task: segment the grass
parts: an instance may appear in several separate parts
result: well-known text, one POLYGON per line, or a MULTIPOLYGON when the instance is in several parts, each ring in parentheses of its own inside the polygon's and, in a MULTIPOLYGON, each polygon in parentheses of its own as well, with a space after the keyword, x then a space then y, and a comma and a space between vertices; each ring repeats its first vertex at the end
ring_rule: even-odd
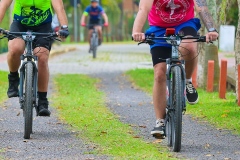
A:
MULTIPOLYGON (((6 92, 7 90, 8 84, 7 75, 8 77, 8 72, 2 71, 0 71, 0 104, 4 102, 7 98, 6 92)), ((4 149, 0 149, 0 156, 0 160, 3 160, 4 158, 1 154, 2 153, 4 152, 4 149)))
MULTIPOLYGON (((219 129, 228 129, 232 131, 236 134, 240 134, 240 108, 236 103, 236 97, 234 93, 230 92, 229 91, 226 95, 226 99, 222 99, 218 98, 218 94, 217 92, 209 93, 202 89, 198 89, 199 96, 200 100, 198 104, 194 105, 188 105, 187 108, 187 114, 190 114, 201 119, 206 120, 219 129)), ((131 70, 126 73, 127 74, 134 85, 151 94, 152 90, 153 82, 153 70, 151 69, 134 69, 136 70, 131 70)))
POLYGON ((114 115, 105 105, 105 94, 97 89, 97 85, 99 82, 99 80, 91 78, 87 76, 81 75, 59 75, 54 78, 55 85, 57 89, 56 93, 52 98, 53 104, 58 110, 60 118, 69 124, 73 127, 72 129, 78 132, 80 137, 84 139, 90 143, 92 142, 96 144, 96 149, 92 154, 100 154, 109 155, 115 159, 174 159, 171 155, 166 148, 161 147, 157 142, 153 143, 143 141, 132 129, 128 124, 124 124, 119 121, 118 116, 114 115))
POLYGON ((6 93, 8 85, 8 81, 7 76, 8 78, 8 72, 2 71, 0 71, 0 103, 1 103, 5 100, 7 99, 7 94, 6 93))
MULTIPOLYGON (((0 160, 4 160, 5 159, 1 154, 0 156, 0 160)), ((0 149, 0 154, 4 152, 5 152, 4 149, 0 149)))

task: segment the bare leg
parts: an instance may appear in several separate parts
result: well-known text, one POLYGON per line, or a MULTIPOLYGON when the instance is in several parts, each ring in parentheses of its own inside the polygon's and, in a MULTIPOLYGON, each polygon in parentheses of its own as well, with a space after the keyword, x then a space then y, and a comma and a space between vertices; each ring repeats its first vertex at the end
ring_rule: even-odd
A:
POLYGON ((156 119, 163 119, 165 118, 166 108, 166 63, 159 63, 154 66, 154 78, 153 95, 153 100, 154 108, 156 116, 156 119))
POLYGON ((19 68, 20 64, 20 57, 23 53, 25 48, 25 43, 22 39, 18 39, 16 38, 14 39, 9 41, 8 44, 9 51, 7 56, 7 60, 9 68, 9 71, 12 72, 17 72, 19 68))
POLYGON ((88 37, 89 45, 91 45, 91 38, 93 30, 91 28, 88 32, 88 37))
POLYGON ((102 27, 100 26, 97 27, 98 33, 99 40, 100 38, 102 41, 102 27))
POLYGON ((40 48, 36 48, 34 51, 34 53, 38 53, 35 55, 38 56, 38 91, 41 92, 47 92, 48 88, 49 76, 49 71, 48 62, 49 54, 49 50, 45 49, 47 48, 41 47, 40 48))
MULTIPOLYGON (((196 68, 198 62, 197 51, 197 43, 186 43, 182 43, 179 48, 179 49, 183 56, 184 54, 183 59, 185 60, 186 64, 185 68, 186 74, 186 78, 189 79, 191 78, 195 68, 196 68)), ((186 42, 190 40, 185 40, 181 42, 186 42)), ((191 40, 189 41, 191 42, 191 40)))

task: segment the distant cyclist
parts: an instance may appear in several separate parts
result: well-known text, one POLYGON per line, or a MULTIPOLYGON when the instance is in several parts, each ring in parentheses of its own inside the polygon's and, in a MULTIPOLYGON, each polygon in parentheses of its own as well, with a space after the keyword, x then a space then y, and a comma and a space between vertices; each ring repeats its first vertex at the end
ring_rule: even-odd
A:
POLYGON ((102 40, 102 31, 101 20, 102 16, 104 20, 104 26, 108 26, 108 18, 102 7, 99 4, 99 0, 91 0, 91 5, 88 6, 83 13, 81 20, 81 24, 82 26, 86 26, 85 20, 86 22, 86 18, 89 14, 89 25, 88 40, 90 45, 90 40, 93 30, 94 25, 97 30, 99 35, 99 45, 101 44, 102 40))

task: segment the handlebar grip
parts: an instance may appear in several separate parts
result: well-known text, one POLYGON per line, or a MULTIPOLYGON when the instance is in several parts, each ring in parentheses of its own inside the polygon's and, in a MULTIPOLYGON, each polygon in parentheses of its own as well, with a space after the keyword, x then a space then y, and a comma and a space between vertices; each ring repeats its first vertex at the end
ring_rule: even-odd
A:
POLYGON ((7 34, 7 31, 3 30, 5 29, 0 28, 0 33, 5 34, 7 34))
POLYGON ((201 41, 202 42, 206 42, 206 36, 202 36, 200 37, 201 41))

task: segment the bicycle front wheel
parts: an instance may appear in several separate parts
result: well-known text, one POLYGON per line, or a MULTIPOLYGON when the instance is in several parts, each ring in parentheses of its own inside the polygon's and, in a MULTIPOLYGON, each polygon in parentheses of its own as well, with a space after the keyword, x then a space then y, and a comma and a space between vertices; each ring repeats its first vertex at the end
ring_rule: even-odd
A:
POLYGON ((172 77, 172 81, 171 86, 172 84, 171 91, 172 91, 171 94, 173 95, 169 96, 172 98, 172 103, 170 108, 172 108, 171 115, 171 121, 172 127, 171 125, 172 131, 172 148, 174 152, 179 152, 181 149, 181 145, 182 127, 182 112, 183 102, 182 98, 184 97, 183 94, 183 87, 181 69, 179 66, 174 66, 171 71, 172 77))
POLYGON ((31 62, 27 62, 25 66, 25 88, 24 105, 24 137, 25 139, 29 139, 32 132, 32 128, 33 114, 33 64, 31 62))
POLYGON ((92 41, 91 39, 92 43, 91 41, 92 46, 93 58, 96 58, 97 51, 98 41, 98 37, 95 35, 92 36, 92 41))

